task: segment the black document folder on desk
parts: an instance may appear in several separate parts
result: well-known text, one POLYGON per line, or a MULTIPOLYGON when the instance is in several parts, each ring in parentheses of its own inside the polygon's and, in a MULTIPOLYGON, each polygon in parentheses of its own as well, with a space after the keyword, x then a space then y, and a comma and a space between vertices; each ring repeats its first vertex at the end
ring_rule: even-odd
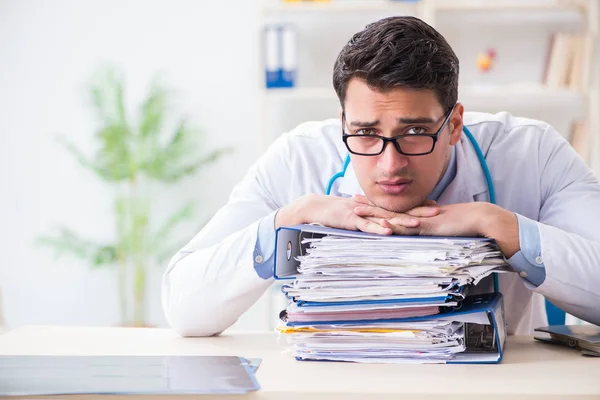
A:
POLYGON ((260 388, 254 374, 256 368, 248 359, 232 356, 57 356, 52 355, 42 356, 14 355, 16 356, 0 356, 0 396, 29 396, 83 394, 173 395, 178 394, 243 394, 260 388))

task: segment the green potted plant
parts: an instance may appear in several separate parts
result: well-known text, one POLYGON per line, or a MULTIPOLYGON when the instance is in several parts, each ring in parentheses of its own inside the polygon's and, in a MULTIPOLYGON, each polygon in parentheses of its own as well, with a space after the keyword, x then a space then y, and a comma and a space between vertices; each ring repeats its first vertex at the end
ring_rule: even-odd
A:
POLYGON ((60 137, 60 142, 77 160, 80 164, 115 189, 114 214, 116 223, 114 241, 109 243, 98 243, 84 238, 67 227, 61 226, 55 234, 38 237, 39 243, 55 248, 58 255, 69 253, 86 261, 94 267, 116 267, 122 325, 145 326, 145 300, 147 272, 152 265, 163 265, 181 243, 177 244, 170 243, 169 239, 175 228, 182 222, 193 217, 194 203, 185 204, 157 227, 151 209, 153 199, 146 189, 152 185, 172 185, 193 174, 201 167, 217 160, 230 149, 221 148, 200 156, 199 147, 199 132, 191 127, 185 117, 179 120, 174 131, 166 132, 165 121, 169 107, 170 92, 157 82, 153 83, 146 97, 141 103, 135 120, 126 112, 124 96, 125 87, 122 75, 112 68, 103 68, 89 86, 89 93, 99 124, 94 136, 99 147, 93 157, 88 157, 66 138, 60 137))

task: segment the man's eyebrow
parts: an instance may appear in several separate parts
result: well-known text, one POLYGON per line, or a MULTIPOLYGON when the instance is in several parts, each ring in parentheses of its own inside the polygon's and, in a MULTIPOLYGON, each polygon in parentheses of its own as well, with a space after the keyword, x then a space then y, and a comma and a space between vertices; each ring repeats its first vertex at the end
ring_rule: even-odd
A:
POLYGON ((429 124, 437 122, 434 119, 426 117, 409 118, 405 118, 401 117, 402 118, 398 118, 398 122, 402 124, 429 124))
POLYGON ((351 126, 363 128, 373 127, 378 125, 380 121, 378 120, 374 120, 376 121, 353 121, 348 124, 351 126))
MULTIPOLYGON (((415 118, 401 117, 397 119, 398 123, 403 124, 432 124, 437 121, 433 119, 428 117, 417 117, 415 118)), ((367 128, 377 126, 380 122, 378 119, 373 121, 353 121, 349 122, 350 126, 362 128, 367 128)))

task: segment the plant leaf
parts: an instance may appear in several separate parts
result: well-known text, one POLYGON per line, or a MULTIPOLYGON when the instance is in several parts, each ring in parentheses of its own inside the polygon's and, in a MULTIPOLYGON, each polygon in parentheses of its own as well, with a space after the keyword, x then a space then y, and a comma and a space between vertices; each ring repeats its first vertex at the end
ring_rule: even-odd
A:
POLYGON ((160 133, 167 108, 167 99, 168 93, 164 88, 155 83, 151 87, 148 97, 141 107, 140 112, 140 120, 139 133, 140 137, 145 138, 158 135, 160 133))
POLYGON ((90 95, 92 103, 96 111, 99 120, 107 124, 125 124, 126 120, 126 113, 124 105, 124 80, 121 73, 119 73, 115 67, 107 66, 97 71, 89 84, 90 95))
POLYGON ((100 130, 96 135, 99 139, 102 146, 98 151, 96 155, 96 164, 101 166, 102 170, 107 172, 102 177, 105 179, 114 181, 129 180, 133 179, 137 171, 130 152, 129 145, 131 133, 126 125, 107 125, 100 130))
POLYGON ((110 175, 109 171, 98 165, 92 162, 70 141, 65 137, 61 135, 57 137, 57 141, 69 152, 73 155, 79 164, 83 167, 90 170, 98 175, 102 177, 107 177, 110 175))
POLYGON ((164 242, 166 238, 170 237, 171 231, 179 224, 187 219, 193 217, 195 205, 193 202, 189 202, 184 205, 177 211, 168 218, 162 226, 156 232, 153 236, 153 240, 151 241, 153 249, 160 246, 160 244, 164 242))
MULTIPOLYGON (((177 251, 183 247, 185 243, 170 244, 166 244, 166 239, 170 235, 164 235, 158 234, 154 236, 156 242, 155 251, 157 264, 161 266, 175 255, 177 251)), ((208 217, 201 223, 200 228, 204 227, 207 224, 211 217, 208 217)))
POLYGON ((61 227, 57 236, 41 236, 37 238, 36 243, 40 245, 53 248, 56 252, 56 256, 59 257, 66 253, 91 263, 95 267, 113 264, 117 262, 117 253, 115 245, 103 245, 79 238, 73 231, 65 227, 61 227))
POLYGON ((231 148, 222 148, 213 151, 200 159, 195 161, 190 161, 180 160, 178 155, 179 149, 174 149, 171 151, 165 151, 161 156, 156 158, 149 168, 145 168, 144 172, 151 177, 164 183, 175 183, 185 177, 193 174, 202 166, 216 161, 223 155, 231 151, 231 148))
POLYGON ((177 167, 177 166, 166 170, 163 179, 166 182, 171 183, 175 183, 186 176, 194 174, 201 166, 211 163, 215 162, 217 160, 223 155, 233 150, 229 148, 220 148, 222 149, 215 150, 197 161, 189 164, 177 167))

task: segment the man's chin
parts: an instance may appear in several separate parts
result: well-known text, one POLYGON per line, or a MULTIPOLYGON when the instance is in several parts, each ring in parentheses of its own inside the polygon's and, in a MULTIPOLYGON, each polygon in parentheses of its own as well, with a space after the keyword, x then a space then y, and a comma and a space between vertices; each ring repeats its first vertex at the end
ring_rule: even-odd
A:
POLYGON ((414 208, 423 203, 423 199, 413 197, 415 196, 401 195, 395 195, 397 196, 383 194, 369 199, 371 202, 377 206, 392 212, 403 213, 414 208))

